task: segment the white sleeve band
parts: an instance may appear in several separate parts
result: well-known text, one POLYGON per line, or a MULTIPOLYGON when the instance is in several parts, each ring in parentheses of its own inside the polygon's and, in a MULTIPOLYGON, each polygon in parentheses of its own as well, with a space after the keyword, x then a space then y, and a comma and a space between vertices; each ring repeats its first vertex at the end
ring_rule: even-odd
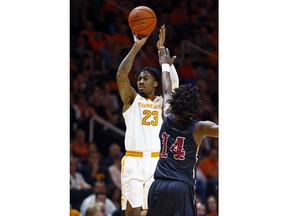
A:
POLYGON ((170 77, 172 85, 172 90, 173 90, 178 87, 179 87, 179 78, 176 70, 173 64, 172 63, 170 70, 170 77))
POLYGON ((161 65, 162 71, 162 72, 166 71, 164 72, 169 72, 170 74, 170 65, 167 63, 165 63, 161 65))

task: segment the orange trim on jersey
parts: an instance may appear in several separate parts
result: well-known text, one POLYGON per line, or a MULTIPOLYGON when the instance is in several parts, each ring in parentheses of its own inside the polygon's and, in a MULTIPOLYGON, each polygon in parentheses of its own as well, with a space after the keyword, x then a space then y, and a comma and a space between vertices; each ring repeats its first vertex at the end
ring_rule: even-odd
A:
MULTIPOLYGON (((125 156, 139 157, 143 157, 144 154, 144 157, 146 153, 133 151, 126 151, 125 156)), ((148 152, 152 154, 149 155, 153 158, 159 157, 160 156, 160 152, 148 152)))
POLYGON ((126 155, 122 158, 121 163, 121 175, 123 175, 124 171, 124 164, 127 157, 126 155))
POLYGON ((155 95, 153 99, 149 98, 144 98, 147 100, 153 101, 159 96, 155 95))

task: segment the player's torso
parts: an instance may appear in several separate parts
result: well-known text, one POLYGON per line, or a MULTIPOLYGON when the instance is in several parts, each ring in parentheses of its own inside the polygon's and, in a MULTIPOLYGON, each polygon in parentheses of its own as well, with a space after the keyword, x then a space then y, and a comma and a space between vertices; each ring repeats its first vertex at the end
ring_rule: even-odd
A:
POLYGON ((159 132, 163 121, 162 118, 162 106, 163 98, 158 96, 154 100, 146 99, 137 94, 134 101, 130 107, 123 114, 126 126, 125 142, 125 146, 126 150, 132 151, 155 152, 160 151, 160 147, 159 132))
POLYGON ((195 121, 191 120, 178 122, 173 119, 172 115, 169 115, 166 119, 163 125, 159 134, 161 142, 161 152, 160 157, 155 175, 161 178, 165 178, 178 179, 194 185, 196 167, 199 157, 199 152, 200 148, 196 144, 194 140, 192 135, 195 121))

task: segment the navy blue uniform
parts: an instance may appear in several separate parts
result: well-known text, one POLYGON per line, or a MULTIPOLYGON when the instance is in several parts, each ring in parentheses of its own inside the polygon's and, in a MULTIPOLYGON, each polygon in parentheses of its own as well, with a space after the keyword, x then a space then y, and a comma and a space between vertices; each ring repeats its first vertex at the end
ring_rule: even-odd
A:
POLYGON ((159 134, 161 142, 161 154, 154 175, 155 180, 151 185, 148 196, 148 216, 172 216, 196 216, 194 193, 196 182, 196 167, 198 164, 199 148, 193 138, 193 131, 196 121, 192 120, 182 120, 184 121, 175 120, 173 115, 168 115, 163 123, 159 134))

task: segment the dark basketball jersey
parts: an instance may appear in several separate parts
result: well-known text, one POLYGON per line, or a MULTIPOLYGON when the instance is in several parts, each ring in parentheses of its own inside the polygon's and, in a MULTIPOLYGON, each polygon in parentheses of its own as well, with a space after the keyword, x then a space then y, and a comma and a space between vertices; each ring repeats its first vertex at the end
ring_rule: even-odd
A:
POLYGON ((198 161, 200 146, 198 147, 193 138, 193 131, 196 121, 194 120, 183 120, 179 121, 174 119, 174 115, 168 115, 163 123, 159 134, 161 142, 161 152, 159 160, 154 174, 154 178, 157 179, 176 180, 183 181, 189 184, 194 187, 196 183, 196 167, 198 161))

